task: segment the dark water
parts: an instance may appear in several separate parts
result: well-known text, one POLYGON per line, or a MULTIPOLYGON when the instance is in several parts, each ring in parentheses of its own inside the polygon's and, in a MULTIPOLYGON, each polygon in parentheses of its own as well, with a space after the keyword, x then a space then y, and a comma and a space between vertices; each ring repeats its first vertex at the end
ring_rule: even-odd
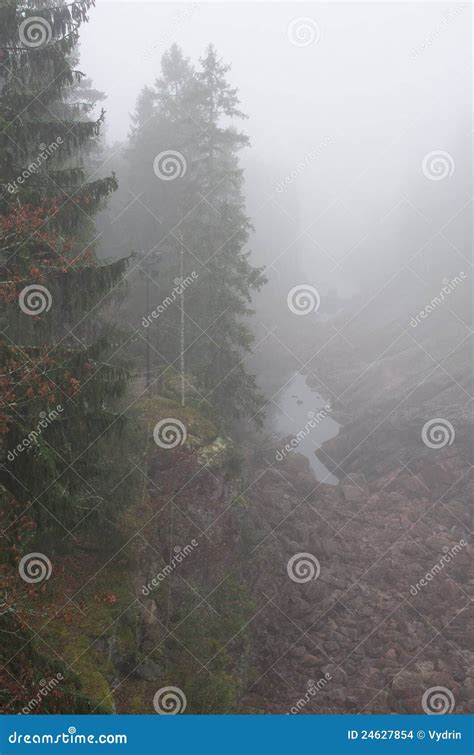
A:
POLYGON ((273 424, 275 433, 280 437, 292 436, 293 440, 290 450, 284 448, 287 441, 281 444, 281 455, 288 457, 295 451, 307 457, 317 480, 329 484, 338 484, 338 479, 332 475, 316 456, 315 451, 321 447, 322 443, 338 434, 340 426, 331 416, 332 409, 329 402, 324 399, 320 394, 310 389, 306 382, 306 377, 300 373, 295 373, 287 385, 283 387, 273 401, 278 407, 273 424))

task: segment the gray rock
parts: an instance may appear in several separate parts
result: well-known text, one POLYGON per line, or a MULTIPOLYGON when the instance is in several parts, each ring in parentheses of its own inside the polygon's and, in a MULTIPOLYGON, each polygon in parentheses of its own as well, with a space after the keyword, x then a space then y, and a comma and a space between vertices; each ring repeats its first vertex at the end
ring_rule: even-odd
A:
POLYGON ((342 485, 342 490, 344 497, 348 502, 353 503, 359 503, 363 501, 364 497, 364 493, 359 488, 354 485, 342 485))
POLYGON ((137 667, 134 674, 137 678, 142 679, 148 681, 152 681, 158 679, 163 676, 163 670, 157 663, 152 660, 148 659, 141 664, 137 667))

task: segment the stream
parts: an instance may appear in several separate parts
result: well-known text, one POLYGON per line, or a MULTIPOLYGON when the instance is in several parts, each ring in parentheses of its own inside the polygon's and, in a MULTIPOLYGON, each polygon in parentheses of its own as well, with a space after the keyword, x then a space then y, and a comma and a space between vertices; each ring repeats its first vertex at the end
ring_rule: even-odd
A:
POLYGON ((287 456, 295 451, 307 457, 314 474, 318 481, 328 484, 337 485, 339 481, 325 466, 317 457, 315 452, 321 447, 323 443, 338 434, 340 426, 331 416, 331 404, 318 393, 310 389, 303 374, 296 372, 274 400, 277 407, 273 423, 274 432, 283 439, 280 452, 282 456, 287 456))

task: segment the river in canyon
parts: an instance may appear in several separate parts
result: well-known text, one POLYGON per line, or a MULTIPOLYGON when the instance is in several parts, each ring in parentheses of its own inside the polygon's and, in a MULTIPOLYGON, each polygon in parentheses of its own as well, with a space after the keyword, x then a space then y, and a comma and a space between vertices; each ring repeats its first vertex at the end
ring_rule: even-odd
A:
POLYGON ((297 371, 280 391, 273 401, 276 407, 273 423, 273 430, 282 440, 280 454, 285 457, 295 451, 307 457, 313 472, 318 481, 337 486, 339 479, 333 475, 317 457, 316 453, 323 443, 338 434, 341 425, 331 416, 332 409, 330 402, 324 399, 319 393, 312 390, 308 385, 304 374, 297 371))

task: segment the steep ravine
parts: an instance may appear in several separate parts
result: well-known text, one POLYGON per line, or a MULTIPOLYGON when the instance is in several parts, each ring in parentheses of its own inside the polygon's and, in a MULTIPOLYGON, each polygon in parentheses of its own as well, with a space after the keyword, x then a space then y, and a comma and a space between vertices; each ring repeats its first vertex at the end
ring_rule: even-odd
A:
MULTIPOLYGON (((179 418, 189 430, 184 445, 164 450, 151 443, 148 450, 148 487, 151 510, 158 513, 143 533, 139 581, 145 584, 171 562, 176 549, 198 543, 157 588, 140 598, 143 619, 140 652, 156 659, 154 680, 125 680, 116 691, 120 709, 128 710, 131 686, 140 690, 137 699, 149 705, 155 685, 177 685, 185 691, 189 712, 338 713, 420 712, 424 691, 442 685, 454 695, 456 713, 472 711, 468 626, 472 620, 469 530, 469 494, 474 486, 468 458, 463 458, 463 443, 429 453, 411 430, 410 441, 419 453, 410 465, 398 458, 398 449, 386 427, 377 442, 387 442, 383 464, 373 466, 374 453, 362 440, 375 410, 361 412, 318 452, 330 470, 338 459, 339 486, 318 481, 308 459, 296 449, 281 457, 281 438, 250 449, 219 437, 216 427, 197 412, 152 398, 143 411, 151 423, 166 415, 179 418), (304 583, 291 580, 287 570, 288 560, 303 552, 318 560, 320 575, 304 583), (348 443, 357 448, 348 474, 342 462, 348 443), (357 420, 360 430, 357 438, 354 429, 357 420)), ((389 386, 380 392, 378 413, 389 411, 393 398, 389 386)), ((392 420, 401 436, 409 426, 404 414, 392 420)))
MULTIPOLYGON (((263 701, 266 712, 377 713, 422 713, 422 696, 430 687, 442 686, 452 693, 455 713, 473 712, 472 650, 469 638, 472 633, 472 552, 470 544, 473 481, 470 455, 472 426, 449 376, 435 374, 425 385, 421 374, 419 389, 410 394, 415 354, 408 350, 403 358, 382 360, 370 377, 345 396, 344 412, 336 402, 334 416, 344 424, 338 435, 326 442, 317 454, 325 466, 342 478, 338 487, 317 483, 305 459, 294 452, 267 469, 252 489, 251 499, 266 537, 255 552, 256 592, 270 601, 254 625, 253 644, 266 650, 256 653, 255 663, 262 676, 244 695, 245 702, 263 701), (426 420, 440 415, 451 418, 456 427, 456 443, 431 449, 422 442, 421 431, 426 420), (320 575, 304 583, 293 582, 287 574, 287 561, 300 552, 318 559, 320 575), (317 684, 308 692, 310 680, 317 684)), ((326 366, 325 383, 350 385, 354 378, 346 376, 341 362, 335 377, 326 366)), ((275 455, 269 451, 265 461, 272 463, 275 455)), ((459 382, 467 366, 459 365, 459 382)))
MULTIPOLYGON (((186 690, 190 712, 262 712, 267 713, 422 712, 421 699, 427 688, 443 685, 453 693, 457 712, 473 711, 469 698, 473 684, 467 670, 472 659, 468 641, 470 574, 470 547, 468 543, 469 490, 473 488, 470 467, 458 449, 446 448, 431 456, 424 454, 415 468, 406 468, 393 456, 385 461, 390 468, 375 476, 361 446, 359 471, 343 476, 338 486, 317 482, 308 460, 295 450, 276 462, 279 445, 261 450, 236 449, 230 441, 216 438, 213 427, 206 439, 199 416, 189 417, 191 439, 173 451, 151 448, 149 459, 151 507, 161 509, 154 526, 147 529, 142 559, 148 579, 172 558, 172 551, 195 540, 199 544, 158 590, 158 597, 139 598, 150 618, 144 637, 143 650, 160 640, 159 653, 160 684, 176 684, 186 690), (287 563, 297 553, 309 553, 319 561, 319 578, 298 584, 288 577, 287 563), (429 572, 436 574, 420 587, 420 580, 429 572), (307 692, 312 680, 317 686, 317 694, 307 692)), ((346 443, 343 429, 330 443, 332 450, 346 443)))
MULTIPOLYGON (((463 442, 429 453, 423 448, 413 464, 402 463, 390 445, 379 469, 374 470, 364 442, 354 455, 353 470, 332 486, 317 480, 307 458, 295 450, 277 459, 281 439, 237 446, 214 422, 191 405, 182 409, 172 391, 139 401, 132 422, 140 431, 143 444, 142 486, 121 519, 121 549, 70 556, 55 555, 55 577, 44 591, 31 587, 29 596, 47 627, 26 649, 43 655, 44 678, 59 668, 67 679, 36 711, 153 713, 155 692, 166 686, 178 687, 186 695, 187 713, 388 713, 422 713, 421 700, 426 690, 439 685, 451 691, 457 713, 473 712, 469 626, 472 622, 469 531, 470 503, 474 486, 469 461, 462 454, 463 442), (185 442, 163 448, 152 439, 155 425, 171 416, 186 428, 185 442), (288 561, 301 552, 318 561, 318 577, 301 583, 289 578, 288 561), (72 597, 64 607, 64 595, 72 597)), ((327 467, 347 453, 347 432, 356 447, 355 422, 350 422, 320 452, 327 467)), ((24 678, 23 699, 32 697, 39 681, 24 678)), ((28 665, 28 658, 18 650, 12 668, 28 665)))

